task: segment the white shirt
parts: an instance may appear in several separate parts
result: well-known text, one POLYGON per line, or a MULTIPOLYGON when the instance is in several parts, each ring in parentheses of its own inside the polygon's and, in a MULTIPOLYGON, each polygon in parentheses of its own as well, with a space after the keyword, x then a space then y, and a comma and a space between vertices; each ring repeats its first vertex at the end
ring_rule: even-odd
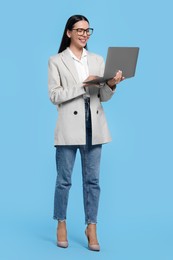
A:
MULTIPOLYGON (((83 50, 82 54, 81 59, 78 59, 73 53, 68 46, 68 49, 72 58, 73 58, 74 64, 76 68, 78 75, 79 79, 81 83, 85 81, 89 75, 88 61, 87 58, 87 52, 85 48, 83 48, 83 50)), ((89 96, 89 92, 87 87, 86 90, 87 94, 83 95, 85 96, 89 96)))

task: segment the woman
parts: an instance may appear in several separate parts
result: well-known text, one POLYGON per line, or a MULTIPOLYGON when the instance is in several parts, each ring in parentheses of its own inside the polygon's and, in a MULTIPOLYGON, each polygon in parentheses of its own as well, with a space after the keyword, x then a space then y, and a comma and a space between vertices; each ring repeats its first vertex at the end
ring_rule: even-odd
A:
POLYGON ((81 15, 74 15, 68 19, 65 28, 58 54, 49 58, 49 95, 51 102, 57 106, 58 112, 58 119, 55 131, 56 163, 57 167, 57 176, 54 201, 54 219, 58 220, 57 235, 57 245, 64 248, 68 247, 66 224, 66 215, 69 190, 71 186, 71 176, 77 150, 79 149, 81 156, 83 187, 83 193, 86 228, 85 233, 88 240, 88 247, 90 250, 99 251, 100 247, 97 239, 96 228, 100 189, 99 182, 100 160, 102 144, 112 141, 111 139, 101 102, 110 100, 115 91, 116 85, 123 79, 121 71, 118 71, 115 76, 105 84, 99 85, 87 84, 83 82, 93 79, 97 76, 103 76, 104 68, 104 62, 102 57, 87 51, 87 42, 93 31, 89 26, 89 22, 87 18, 81 15))

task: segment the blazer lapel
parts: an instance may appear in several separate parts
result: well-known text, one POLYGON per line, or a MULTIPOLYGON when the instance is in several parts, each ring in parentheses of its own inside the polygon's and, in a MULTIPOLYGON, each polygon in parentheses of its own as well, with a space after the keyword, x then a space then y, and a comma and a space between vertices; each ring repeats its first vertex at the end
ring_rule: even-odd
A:
POLYGON ((74 62, 68 50, 67 49, 63 51, 62 54, 62 59, 65 65, 73 77, 77 84, 78 82, 79 84, 79 79, 77 71, 74 65, 74 62))
POLYGON ((95 65, 93 61, 92 56, 89 52, 86 53, 88 54, 87 57, 88 63, 89 75, 95 75, 94 72, 94 70, 95 66, 93 65, 95 65))
POLYGON ((98 70, 98 64, 94 56, 90 52, 86 52, 88 53, 87 60, 88 58, 88 61, 89 75, 100 76, 100 72, 98 70))

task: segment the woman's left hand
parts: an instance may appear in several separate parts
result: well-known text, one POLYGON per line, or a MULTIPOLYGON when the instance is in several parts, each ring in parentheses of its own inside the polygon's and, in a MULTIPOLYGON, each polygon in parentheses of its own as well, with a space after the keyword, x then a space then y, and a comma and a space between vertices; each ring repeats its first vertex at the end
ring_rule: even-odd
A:
POLYGON ((125 77, 123 77, 122 72, 123 71, 119 70, 112 79, 111 79, 107 81, 108 86, 112 88, 117 84, 121 82, 121 81, 125 79, 125 77))

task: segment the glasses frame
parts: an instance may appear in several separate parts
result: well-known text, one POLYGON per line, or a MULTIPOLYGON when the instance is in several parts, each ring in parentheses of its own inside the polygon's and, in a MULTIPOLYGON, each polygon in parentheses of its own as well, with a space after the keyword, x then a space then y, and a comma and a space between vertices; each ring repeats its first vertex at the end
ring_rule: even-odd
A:
POLYGON ((79 36, 83 36, 85 33, 86 31, 86 35, 89 36, 93 34, 94 29, 92 28, 82 29, 84 28, 75 28, 71 30, 75 30, 79 36), (79 30, 83 30, 82 31, 80 34, 79 30))

